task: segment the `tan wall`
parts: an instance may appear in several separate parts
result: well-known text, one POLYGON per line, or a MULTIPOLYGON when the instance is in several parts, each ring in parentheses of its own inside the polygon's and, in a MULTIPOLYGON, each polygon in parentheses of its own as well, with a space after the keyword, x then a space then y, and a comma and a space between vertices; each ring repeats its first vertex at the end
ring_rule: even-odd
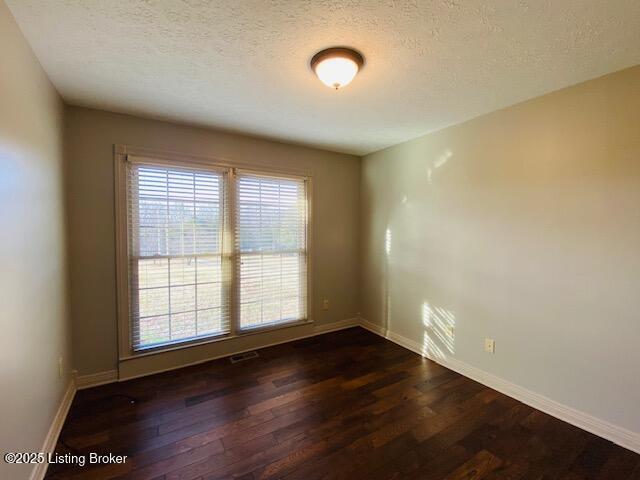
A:
MULTIPOLYGON (((71 360, 70 333, 67 308, 62 138, 62 103, 45 75, 5 4, 0 0, 0 120, 0 266, 0 350, 2 357, 0 364, 2 393, 0 397, 1 427, 0 452, 40 451, 64 392, 69 385, 71 360), (58 376, 58 359, 63 356, 64 378, 58 376)), ((0 461, 0 478, 27 478, 31 471, 31 465, 13 466, 0 461)))
POLYGON ((568 88, 366 156, 362 164, 362 305, 364 318, 425 346, 434 354, 441 352, 545 396, 635 432, 640 432, 640 376, 637 369, 640 364, 640 146, 640 66, 568 88), (496 339, 496 354, 483 353, 484 337, 496 339), (456 324, 451 338, 447 338, 446 322, 456 324), (424 327, 425 316, 435 323, 431 330, 424 327))
MULTIPOLYGON (((115 281, 113 144, 123 144, 204 156, 222 157, 228 160, 256 165, 301 169, 312 172, 314 185, 314 320, 320 325, 355 317, 358 312, 358 236, 359 158, 350 156, 225 133, 82 108, 66 107, 66 139, 69 168, 68 182, 71 265, 73 336, 76 365, 81 375, 115 369, 117 364, 116 290, 115 281), (321 310, 322 298, 329 298, 331 305, 328 311, 321 310)), ((146 358, 134 367, 126 367, 124 375, 128 376, 227 353, 230 344, 214 344, 146 358)), ((313 332, 309 327, 297 327, 270 334, 247 337, 247 341, 233 341, 233 349, 253 348, 261 343, 270 343, 313 332)))

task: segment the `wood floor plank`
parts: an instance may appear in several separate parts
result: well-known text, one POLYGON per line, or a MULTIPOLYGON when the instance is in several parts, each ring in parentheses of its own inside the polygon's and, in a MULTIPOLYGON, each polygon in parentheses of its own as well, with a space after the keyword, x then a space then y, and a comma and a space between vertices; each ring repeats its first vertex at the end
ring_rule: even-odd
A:
POLYGON ((459 467, 453 472, 446 476, 445 480, 480 480, 486 477, 489 473, 493 471, 501 465, 502 461, 491 453, 486 450, 481 450, 468 461, 459 467))

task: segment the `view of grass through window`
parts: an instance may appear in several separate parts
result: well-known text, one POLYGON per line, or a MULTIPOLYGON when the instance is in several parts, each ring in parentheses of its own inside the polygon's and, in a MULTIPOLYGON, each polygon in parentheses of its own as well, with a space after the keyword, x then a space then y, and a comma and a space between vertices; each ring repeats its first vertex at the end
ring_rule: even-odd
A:
POLYGON ((237 225, 239 269, 240 328, 250 328, 264 325, 289 322, 304 319, 306 315, 306 265, 307 261, 306 238, 306 193, 304 179, 275 178, 244 174, 238 177, 237 225))
POLYGON ((223 294, 222 245, 224 194, 223 175, 215 172, 205 172, 144 166, 132 169, 130 183, 133 200, 130 207, 131 239, 132 305, 134 348, 142 348, 223 333, 228 329, 223 294))
POLYGON ((141 350, 259 327, 305 320, 307 315, 307 215, 306 182, 304 178, 275 177, 241 172, 228 175, 225 170, 195 170, 183 168, 135 164, 129 167, 128 190, 130 309, 133 350, 141 350), (230 186, 236 192, 231 216, 224 211, 229 204, 225 193, 230 186), (234 244, 227 246, 225 258, 223 239, 234 244), (232 297, 236 300, 236 308, 231 308, 232 297), (233 285, 237 295, 231 296, 233 285))

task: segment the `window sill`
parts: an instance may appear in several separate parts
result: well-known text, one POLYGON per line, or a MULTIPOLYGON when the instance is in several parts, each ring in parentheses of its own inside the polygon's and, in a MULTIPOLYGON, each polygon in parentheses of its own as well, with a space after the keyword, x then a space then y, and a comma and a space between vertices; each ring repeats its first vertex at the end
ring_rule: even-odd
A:
POLYGON ((314 320, 303 320, 289 323, 271 325, 262 327, 258 326, 240 331, 235 334, 230 334, 215 336, 174 345, 166 346, 154 347, 147 350, 142 350, 129 355, 120 357, 119 360, 121 362, 159 354, 210 344, 227 341, 254 335, 290 328, 313 324, 314 320))

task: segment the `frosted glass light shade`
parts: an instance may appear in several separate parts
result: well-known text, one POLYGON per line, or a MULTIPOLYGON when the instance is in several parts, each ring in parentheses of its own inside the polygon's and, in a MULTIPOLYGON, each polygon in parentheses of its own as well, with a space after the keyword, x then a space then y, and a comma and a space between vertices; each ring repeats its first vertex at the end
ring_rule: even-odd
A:
POLYGON ((329 58, 320 62, 316 65, 315 72, 319 79, 327 86, 333 88, 338 89, 350 83, 358 72, 358 65, 351 59, 337 57, 335 58, 329 58))
POLYGON ((338 89, 343 87, 350 83, 356 75, 363 64, 363 58, 359 53, 347 48, 338 47, 324 50, 316 54, 311 61, 311 66, 319 79, 326 85, 331 88, 338 89))

